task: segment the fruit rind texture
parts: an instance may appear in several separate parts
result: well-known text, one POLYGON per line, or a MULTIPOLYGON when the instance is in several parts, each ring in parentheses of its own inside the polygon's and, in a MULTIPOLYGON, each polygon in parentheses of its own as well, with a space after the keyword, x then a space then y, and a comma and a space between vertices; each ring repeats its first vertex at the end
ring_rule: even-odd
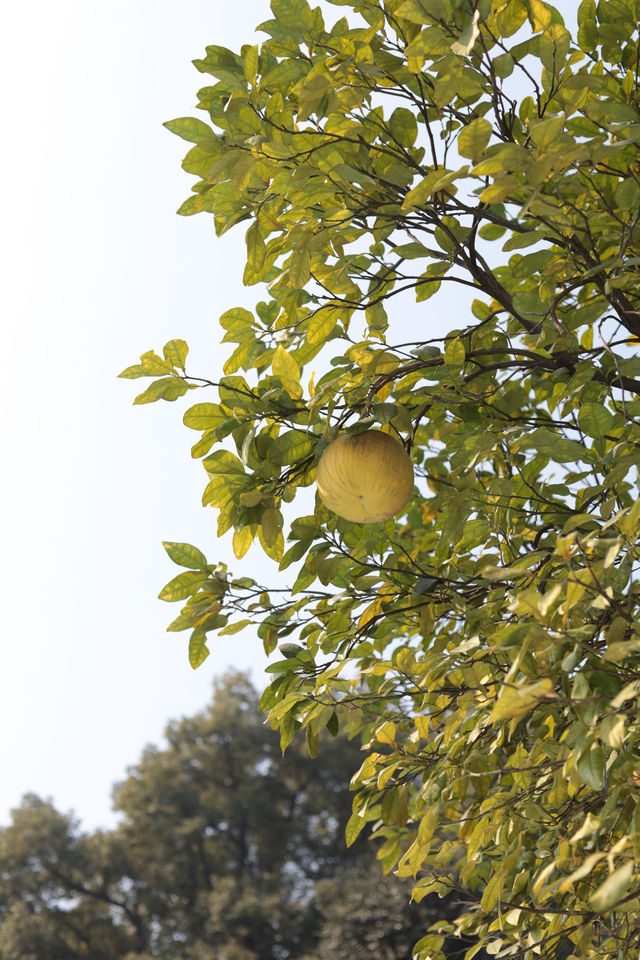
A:
POLYGON ((395 438, 378 430, 369 430, 355 435, 341 434, 323 452, 317 468, 317 485, 319 494, 324 504, 333 512, 350 521, 360 523, 373 523, 388 519, 398 514, 408 502, 415 481, 412 462, 403 445, 395 438))

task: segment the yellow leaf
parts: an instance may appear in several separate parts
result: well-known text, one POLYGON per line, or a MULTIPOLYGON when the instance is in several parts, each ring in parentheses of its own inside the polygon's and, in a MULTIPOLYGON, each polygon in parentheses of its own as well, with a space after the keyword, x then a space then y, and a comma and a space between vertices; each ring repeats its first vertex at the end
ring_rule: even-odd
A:
POLYGON ((540 0, 529 0, 530 10, 530 16, 534 31, 544 30, 551 23, 552 15, 548 7, 540 0))
POLYGON ((375 737, 376 740, 381 743, 392 744, 395 742, 396 730, 396 724, 392 721, 386 721, 380 726, 376 732, 375 737))
POLYGON ((360 617, 358 623, 358 630, 363 628, 373 619, 382 612, 382 608, 383 598, 378 597, 369 604, 360 617))
POLYGON ((299 384, 300 376, 300 370, 296 361, 289 352, 280 345, 276 348, 272 363, 273 374, 282 380, 292 380, 299 384))
POLYGON ((254 539, 255 534, 250 526, 246 526, 241 529, 237 529, 234 531, 232 544, 235 557, 240 560, 246 554, 254 539))
POLYGON ((309 319, 306 330, 307 341, 311 344, 321 343, 328 339, 333 330, 340 319, 340 313, 337 309, 330 307, 325 307, 320 309, 314 314, 309 319))
POLYGON ((266 555, 272 559, 278 562, 282 559, 284 552, 284 538, 281 530, 274 543, 268 544, 263 535, 262 527, 258 527, 258 535, 259 541, 266 555))

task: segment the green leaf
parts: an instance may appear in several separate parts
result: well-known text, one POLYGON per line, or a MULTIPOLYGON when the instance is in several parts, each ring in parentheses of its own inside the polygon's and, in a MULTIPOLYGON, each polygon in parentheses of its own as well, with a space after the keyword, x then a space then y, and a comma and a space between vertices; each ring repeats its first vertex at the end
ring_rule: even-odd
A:
POLYGON ((388 403, 374 403, 371 411, 374 418, 379 424, 387 424, 398 412, 398 407, 396 404, 388 403))
POLYGON ((219 476, 214 476, 207 485, 202 495, 202 505, 205 506, 211 505, 220 508, 224 507, 231 499, 234 493, 234 489, 227 475, 221 475, 219 476))
POLYGON ((158 595, 160 599, 170 602, 185 599, 198 591, 206 579, 206 575, 200 572, 193 571, 189 571, 184 573, 179 574, 166 584, 158 595))
POLYGON ((388 126, 393 137, 404 147, 410 147, 415 143, 418 133, 418 127, 415 115, 412 111, 402 107, 398 107, 393 112, 388 121, 388 126))
POLYGON ((523 256, 518 260, 514 257, 510 263, 513 262, 512 271, 513 276, 518 277, 527 277, 541 270, 558 257, 553 251, 539 251, 534 253, 523 256))
POLYGON ((161 376, 164 374, 171 373, 173 369, 173 364, 160 357, 153 351, 149 351, 141 356, 141 364, 147 375, 156 376, 161 376))
POLYGON ((603 913, 609 910, 626 895, 630 887, 635 863, 630 859, 614 871, 597 889, 589 899, 589 904, 593 910, 599 913, 603 913))
POLYGON ((219 323, 227 332, 223 339, 223 343, 229 340, 239 343, 251 335, 254 322, 253 314, 249 311, 240 307, 236 307, 228 310, 223 313, 220 318, 219 323))
POLYGON ((459 135, 457 143, 458 151, 462 156, 475 160, 479 158, 486 148, 492 133, 492 126, 485 118, 476 118, 467 126, 463 127, 459 135))
POLYGON ((476 176, 484 176, 516 170, 521 170, 527 166, 531 159, 528 151, 517 143, 506 143, 492 146, 488 148, 486 158, 475 165, 471 172, 476 176))
POLYGON ((189 428, 203 431, 212 430, 224 423, 228 418, 219 404, 209 403, 207 402, 194 405, 186 411, 183 417, 183 423, 189 428))
POLYGON ((481 899, 481 909, 487 913, 490 913, 498 902, 500 898, 504 884, 504 878, 499 870, 490 879, 486 886, 481 899))
POLYGON ((247 49, 244 55, 244 72, 246 80, 251 84, 254 84, 257 78, 259 63, 259 45, 255 44, 247 49))
POLYGON ((505 79, 511 75, 514 69, 515 63, 511 53, 506 53, 493 58, 493 68, 497 76, 501 79, 505 79))
POLYGON ((311 455, 315 449, 316 441, 311 435, 296 430, 292 430, 280 435, 268 448, 268 459, 276 465, 289 465, 297 462, 311 455))
POLYGON ((261 272, 265 262, 266 254, 266 249, 264 241, 256 221, 249 228, 246 235, 247 257, 247 267, 245 270, 245 283, 254 283, 261 278, 261 272))
POLYGON ((203 553, 197 548, 187 543, 169 542, 163 542, 163 545, 170 558, 177 564, 193 570, 206 570, 207 566, 207 560, 203 553))
POLYGON ((232 635, 242 631, 254 622, 249 619, 243 619, 230 624, 218 632, 220 636, 232 635))
POLYGON ((179 632, 191 628, 193 625, 193 616, 181 613, 175 620, 171 622, 167 628, 167 632, 179 632))
POLYGON ((459 338, 455 338, 447 344, 444 353, 444 361, 451 372, 456 373, 461 372, 464 366, 466 356, 464 346, 459 338))
POLYGON ((623 750, 625 739, 625 718, 623 714, 613 714, 605 717, 600 725, 600 735, 604 742, 612 749, 618 751, 623 750))
POLYGON ((261 525, 262 537, 265 543, 269 547, 273 547, 279 537, 283 524, 283 520, 281 512, 275 508, 269 507, 263 513, 261 519, 261 525))
POLYGON ((586 403, 581 406, 578 415, 578 421, 581 429, 589 436, 593 438, 598 438, 602 437, 610 431, 614 420, 613 416, 602 404, 590 403, 586 403))
POLYGON ((176 377, 171 377, 154 381, 150 385, 144 392, 136 397, 133 402, 136 405, 154 402, 159 399, 163 399, 167 401, 174 401, 185 394, 189 390, 189 386, 183 379, 176 377))
POLYGON ((220 450, 203 460, 203 465, 211 478, 230 475, 244 475, 245 471, 244 467, 240 459, 234 454, 229 451, 224 450, 220 450))
POLYGON ((636 210, 640 203, 640 185, 635 179, 629 178, 619 183, 615 191, 615 201, 619 208, 626 211, 636 210))
POLYGON ((120 378, 134 379, 139 377, 148 376, 148 374, 142 364, 136 364, 126 368, 117 376, 120 378))
POLYGON ((191 667, 195 670, 204 662, 209 655, 209 651, 206 645, 206 631, 197 629, 191 635, 189 643, 189 660, 191 667))
POLYGON ((382 332, 388 327, 388 315, 382 303, 377 302, 366 307, 365 314, 368 327, 373 332, 382 332))
POLYGON ((306 735, 308 751, 311 758, 316 758, 318 754, 319 738, 318 734, 313 729, 310 724, 306 729, 306 735))
POLYGON ((299 244, 292 252, 289 264, 288 281, 290 286, 295 289, 299 289, 303 288, 310 278, 310 257, 308 247, 303 244, 299 244))
POLYGON ((166 128, 183 139, 190 142, 199 143, 212 141, 216 141, 216 136, 211 128, 199 119, 188 117, 184 117, 163 123, 166 128))
POLYGON ((452 12, 449 0, 407 0, 397 9, 397 15, 418 24, 428 24, 441 19, 450 20, 452 12))
POLYGON ((366 825, 367 821, 365 817, 354 813, 350 817, 347 823, 345 832, 346 846, 351 847, 366 825))
POLYGON ((188 345, 184 340, 176 339, 167 342, 162 350, 166 361, 173 367, 184 368, 188 351, 188 345))
POLYGON ((296 30, 302 27, 310 27, 312 23, 312 16, 311 9, 305 0, 271 0, 271 8, 275 17, 285 26, 296 30))
POLYGON ((491 714, 491 721, 520 719, 532 710, 539 703, 554 696, 554 685, 552 679, 547 677, 533 684, 521 686, 503 686, 491 714))
POLYGON ((404 199, 402 206, 402 211, 407 211, 415 207, 419 207, 423 205, 439 190, 444 189, 460 175, 462 171, 451 171, 435 170, 428 174, 414 187, 408 192, 404 199))
POLYGON ((518 448, 523 449, 532 448, 536 453, 544 455, 557 462, 576 462, 581 460, 587 462, 593 459, 593 453, 577 441, 559 438, 557 434, 543 428, 539 428, 526 437, 526 435, 517 441, 518 448))
POLYGON ((258 528, 258 538, 261 546, 267 556, 279 564, 283 557, 284 553, 284 537, 281 530, 273 542, 268 542, 265 537, 261 525, 258 528))
POLYGON ((602 747, 597 743, 592 743, 590 747, 581 754, 577 762, 577 770, 579 775, 584 782, 595 790, 601 790, 603 786, 603 781, 605 761, 604 753, 602 747))

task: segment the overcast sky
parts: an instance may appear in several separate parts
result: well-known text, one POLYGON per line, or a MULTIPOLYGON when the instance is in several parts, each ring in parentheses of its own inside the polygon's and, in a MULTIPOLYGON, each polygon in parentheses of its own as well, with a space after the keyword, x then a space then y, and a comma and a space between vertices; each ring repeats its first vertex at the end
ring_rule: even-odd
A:
MULTIPOLYGON (((164 120, 193 113, 197 89, 207 82, 190 64, 210 42, 238 49, 259 39, 253 27, 270 16, 267 0, 244 0, 236 4, 164 0, 60 0, 56 5, 36 0, 7 8, 0 45, 3 145, 0 161, 2 282, 1 471, 2 504, 0 694, 0 825, 28 790, 52 797, 60 810, 75 810, 87 829, 114 823, 109 791, 148 742, 159 742, 167 720, 197 711, 209 700, 213 677, 231 666, 252 670, 258 687, 263 683, 261 642, 250 632, 211 641, 212 655, 196 673, 190 669, 186 652, 187 634, 166 634, 166 626, 180 608, 157 600, 158 589, 177 572, 163 551, 161 540, 187 540, 237 569, 228 540, 215 540, 216 511, 199 506, 205 478, 200 462, 191 460, 188 449, 198 436, 181 424, 185 403, 130 406, 138 383, 115 379, 119 371, 174 336, 188 340, 198 373, 208 376, 220 368, 217 319, 230 306, 254 307, 257 291, 241 287, 244 248, 243 228, 216 240, 210 217, 180 218, 174 212, 189 192, 191 180, 179 167, 187 146, 161 127, 164 120)), ((267 579, 268 569, 254 546, 246 559, 253 575, 259 561, 267 579)), ((191 393, 189 402, 208 398, 191 393)))
POLYGON ((182 407, 164 403, 132 408, 137 383, 115 378, 145 350, 158 349, 171 337, 186 338, 205 375, 218 366, 216 320, 226 308, 253 305, 256 291, 242 287, 243 230, 217 241, 210 218, 175 216, 192 183, 179 164, 187 146, 162 127, 163 120, 192 113, 198 88, 207 82, 191 64, 209 42, 236 47, 258 39, 253 27, 269 16, 268 0, 244 0, 235 6, 189 0, 111 0, 109 4, 63 0, 12 5, 5 13, 0 62, 4 135, 0 163, 2 270, 2 501, 0 697, 0 824, 28 790, 52 796, 62 810, 75 809, 87 827, 111 823, 110 789, 149 741, 158 742, 168 719, 196 711, 208 701, 213 676, 229 666, 254 667, 261 683, 261 642, 249 634, 216 640, 209 661, 194 673, 187 663, 185 634, 165 633, 180 606, 157 601, 158 589, 178 571, 161 548, 162 539, 197 542, 214 559, 232 560, 228 544, 215 539, 216 511, 199 506, 206 475, 188 451, 198 435, 181 425, 182 407))

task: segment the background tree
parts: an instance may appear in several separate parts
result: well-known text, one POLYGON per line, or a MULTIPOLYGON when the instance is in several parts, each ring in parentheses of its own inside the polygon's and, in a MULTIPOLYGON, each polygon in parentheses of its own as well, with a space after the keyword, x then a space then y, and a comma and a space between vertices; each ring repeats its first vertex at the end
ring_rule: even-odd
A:
POLYGON ((231 530, 239 560, 255 539, 283 571, 296 564, 289 593, 230 574, 190 544, 165 544, 171 558, 186 569, 162 589, 162 599, 187 602, 170 630, 190 630, 189 657, 194 668, 207 656, 206 634, 257 623, 267 652, 282 651, 262 700, 285 748, 302 728, 314 754, 320 730, 344 722, 367 746, 347 835, 350 843, 368 823, 383 841, 382 867, 415 879, 414 898, 431 891, 469 890, 477 903, 421 941, 419 956, 440 958, 445 936, 472 931, 495 957, 626 958, 640 949, 638 800, 640 637, 637 631, 640 429, 639 303, 640 225, 638 2, 631 0, 583 0, 574 38, 553 6, 534 0, 330 0, 349 14, 330 23, 304 0, 272 0, 273 18, 259 27, 268 38, 237 53, 212 45, 195 65, 214 80, 198 94, 208 121, 184 117, 166 125, 192 143, 183 167, 199 178, 180 213, 211 212, 219 235, 242 221, 248 223, 245 283, 269 285, 254 313, 240 306, 219 318, 231 351, 219 382, 187 364, 187 345, 179 339, 146 354, 122 376, 154 378, 135 403, 176 399, 199 387, 214 396, 187 409, 183 422, 203 434, 192 449, 209 475, 202 502, 219 508, 218 534, 231 530), (317 501, 312 514, 295 516, 285 539, 282 508, 314 480, 317 458, 339 431, 358 432, 375 425, 402 438, 414 461, 417 484, 403 519, 363 526, 341 520, 317 501), (458 327, 436 340, 429 325, 443 284, 477 295, 458 327), (411 343, 397 334, 394 313, 409 293, 425 306, 411 343))
POLYGON ((379 883, 374 850, 364 842, 347 850, 343 834, 351 807, 347 781, 359 753, 345 738, 323 738, 321 765, 295 746, 282 758, 277 736, 262 722, 256 692, 244 677, 233 673, 218 683, 212 705, 200 714, 168 725, 166 747, 149 749, 113 794, 122 819, 116 830, 83 835, 75 821, 34 796, 25 797, 10 826, 0 831, 0 959, 7 960, 116 960, 158 957, 167 960, 320 960, 333 955, 338 942, 356 959, 373 956, 385 960, 407 960, 414 941, 445 912, 455 917, 457 904, 426 901, 408 912, 398 909, 410 895, 405 880, 388 889, 379 883))
POLYGON ((100 835, 91 838, 81 833, 73 817, 58 813, 51 804, 33 795, 27 795, 18 809, 13 811, 12 824, 0 831, 0 957, 4 960, 88 960, 108 960, 124 956, 141 944, 139 916, 130 910, 123 899, 101 875, 103 871, 108 874, 110 869, 104 862, 100 835), (121 922, 125 916, 130 921, 125 924, 121 922))

